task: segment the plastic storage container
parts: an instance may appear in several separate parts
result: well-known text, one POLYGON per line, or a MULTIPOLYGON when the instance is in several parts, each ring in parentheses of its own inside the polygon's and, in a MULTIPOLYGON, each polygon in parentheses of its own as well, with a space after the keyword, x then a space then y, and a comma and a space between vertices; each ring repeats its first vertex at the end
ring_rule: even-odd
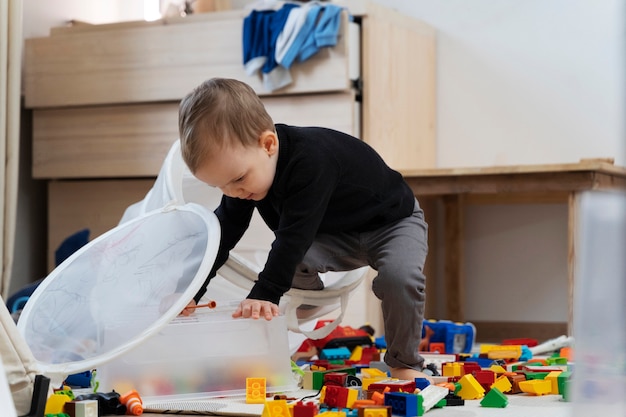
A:
POLYGON ((577 258, 575 282, 574 321, 575 355, 574 389, 572 395, 575 404, 573 416, 626 416, 626 326, 624 322, 626 315, 626 193, 589 191, 583 194, 578 207, 579 216, 576 242, 577 258))
POLYGON ((239 300, 227 299, 228 291, 221 291, 218 309, 199 309, 187 319, 178 316, 204 282, 213 264, 219 243, 220 230, 218 220, 212 212, 199 205, 191 203, 183 206, 170 206, 148 212, 119 226, 90 242, 67 259, 46 278, 29 299, 19 319, 18 328, 32 352, 42 373, 52 379, 51 386, 59 386, 68 375, 96 369, 100 385, 99 392, 114 390, 121 392, 130 387, 137 389, 141 396, 179 395, 196 396, 245 388, 245 376, 265 377, 271 387, 288 387, 292 384, 286 322, 284 317, 276 317, 273 321, 233 319, 229 316, 239 300))
POLYGON ((147 402, 155 399, 166 400, 199 398, 208 396, 245 395, 246 377, 266 378, 268 392, 288 391, 297 389, 296 381, 292 375, 285 317, 279 316, 271 320, 231 319, 231 311, 220 311, 199 309, 190 317, 178 317, 168 324, 157 334, 144 341, 140 346, 99 368, 100 389, 122 391, 136 389, 147 402))

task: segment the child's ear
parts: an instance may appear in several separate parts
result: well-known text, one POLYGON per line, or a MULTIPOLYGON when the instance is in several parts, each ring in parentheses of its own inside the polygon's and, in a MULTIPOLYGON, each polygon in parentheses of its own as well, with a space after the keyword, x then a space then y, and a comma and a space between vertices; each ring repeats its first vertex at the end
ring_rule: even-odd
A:
POLYGON ((278 150, 278 138, 275 132, 267 130, 261 134, 259 139, 259 143, 265 152, 270 156, 274 155, 278 150))

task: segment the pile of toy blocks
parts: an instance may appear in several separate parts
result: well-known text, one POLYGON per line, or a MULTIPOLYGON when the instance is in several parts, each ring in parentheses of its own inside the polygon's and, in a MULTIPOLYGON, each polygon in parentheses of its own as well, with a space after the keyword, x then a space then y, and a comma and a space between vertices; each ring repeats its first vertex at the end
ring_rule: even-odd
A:
MULTIPOLYGON (((533 358, 527 346, 508 343, 500 345, 481 345, 478 353, 471 354, 467 353, 451 354, 426 352, 422 353, 430 379, 420 378, 413 381, 392 379, 385 370, 386 366, 380 359, 384 352, 384 347, 378 346, 375 340, 365 345, 342 346, 332 337, 324 341, 314 341, 317 356, 312 359, 298 361, 303 389, 319 392, 309 399, 284 399, 266 400, 265 417, 277 417, 271 410, 289 410, 284 416, 303 417, 323 416, 332 417, 355 416, 361 417, 400 416, 410 417, 424 415, 429 409, 453 406, 463 406, 466 401, 479 401, 482 407, 508 407, 508 396, 517 394, 534 396, 559 395, 567 402, 572 373, 570 367, 570 351, 565 349, 544 359, 533 358), (331 347, 324 347, 327 342, 331 347)), ((347 334, 359 339, 363 335, 353 329, 342 329, 343 340, 350 340, 347 334)), ((304 344, 307 352, 311 353, 310 345, 304 344)))

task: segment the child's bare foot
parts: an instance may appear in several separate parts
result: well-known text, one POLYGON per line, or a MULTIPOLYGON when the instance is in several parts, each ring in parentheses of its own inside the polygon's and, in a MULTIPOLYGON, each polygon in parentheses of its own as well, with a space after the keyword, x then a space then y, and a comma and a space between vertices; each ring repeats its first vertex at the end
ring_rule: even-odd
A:
POLYGON ((395 378, 401 380, 405 380, 412 381, 416 378, 427 378, 432 385, 433 381, 431 376, 417 370, 409 368, 390 368, 390 373, 392 378, 395 378))

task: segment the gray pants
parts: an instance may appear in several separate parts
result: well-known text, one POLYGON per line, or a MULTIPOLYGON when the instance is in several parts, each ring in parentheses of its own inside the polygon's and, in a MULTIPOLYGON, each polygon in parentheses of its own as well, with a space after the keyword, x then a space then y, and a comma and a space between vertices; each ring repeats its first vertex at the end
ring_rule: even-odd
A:
POLYGON ((424 219, 424 215, 416 199, 414 211, 411 216, 376 230, 362 233, 319 234, 297 268, 292 287, 304 289, 319 289, 323 287, 318 274, 330 271, 346 271, 365 266, 369 266, 378 272, 372 284, 372 291, 381 302, 384 325, 384 333, 387 346, 385 361, 388 366, 395 368, 410 368, 421 370, 423 366, 423 359, 418 352, 421 335, 425 301, 425 279, 423 269, 428 250, 427 240, 428 226, 424 219))

